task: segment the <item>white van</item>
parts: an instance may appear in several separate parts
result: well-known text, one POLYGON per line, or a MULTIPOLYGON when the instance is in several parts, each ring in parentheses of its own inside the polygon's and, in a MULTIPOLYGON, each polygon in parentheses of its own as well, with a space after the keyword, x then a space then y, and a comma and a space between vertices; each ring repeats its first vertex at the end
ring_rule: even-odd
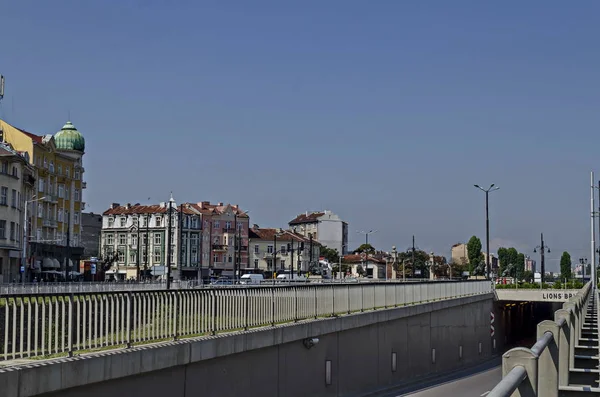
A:
POLYGON ((293 281, 291 280, 298 281, 307 281, 307 278, 305 274, 300 274, 299 276, 296 272, 292 273, 288 271, 286 271, 277 275, 277 280, 286 280, 293 281))
POLYGON ((244 285, 255 284, 261 284, 261 283, 264 279, 263 275, 261 274, 245 274, 241 276, 240 280, 240 284, 246 284, 244 285))

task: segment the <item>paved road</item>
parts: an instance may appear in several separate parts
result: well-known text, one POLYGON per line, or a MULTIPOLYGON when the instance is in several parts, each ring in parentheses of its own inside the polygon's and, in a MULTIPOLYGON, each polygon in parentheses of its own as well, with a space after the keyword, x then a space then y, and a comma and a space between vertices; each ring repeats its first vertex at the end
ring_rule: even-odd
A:
POLYGON ((386 392, 378 395, 378 397, 429 397, 450 396, 473 397, 483 397, 491 391, 502 378, 501 367, 501 356, 481 365, 422 383, 417 386, 411 386, 399 390, 386 392))

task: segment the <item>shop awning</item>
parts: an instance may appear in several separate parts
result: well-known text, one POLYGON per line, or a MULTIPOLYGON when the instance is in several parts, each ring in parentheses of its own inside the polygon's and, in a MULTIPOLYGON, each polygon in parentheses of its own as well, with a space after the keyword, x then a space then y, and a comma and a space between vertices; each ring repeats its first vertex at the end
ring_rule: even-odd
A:
POLYGON ((53 269, 54 268, 60 268, 60 266, 56 260, 56 264, 53 259, 48 257, 44 257, 42 261, 42 267, 45 268, 53 269))

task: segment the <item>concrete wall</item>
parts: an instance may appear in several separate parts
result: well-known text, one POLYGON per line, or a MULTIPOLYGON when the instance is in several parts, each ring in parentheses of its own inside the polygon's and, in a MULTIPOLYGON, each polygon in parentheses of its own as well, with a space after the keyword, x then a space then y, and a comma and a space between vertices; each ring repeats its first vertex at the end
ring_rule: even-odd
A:
POLYGON ((157 347, 146 347, 70 359, 57 360, 51 365, 26 366, 4 373, 0 369, 0 390, 7 391, 6 397, 27 397, 53 390, 44 396, 59 397, 127 395, 148 397, 229 396, 355 396, 426 376, 461 368, 489 358, 492 353, 489 321, 493 303, 493 294, 482 295, 301 323, 191 341, 167 343, 157 347), (302 340, 308 337, 318 337, 320 342, 309 350, 304 347, 302 340), (326 385, 325 370, 327 360, 331 361, 331 385, 326 385), (392 371, 392 352, 397 354, 397 369, 392 371), (431 358, 435 348, 435 363, 431 358), (462 345, 462 359, 458 356, 462 345))

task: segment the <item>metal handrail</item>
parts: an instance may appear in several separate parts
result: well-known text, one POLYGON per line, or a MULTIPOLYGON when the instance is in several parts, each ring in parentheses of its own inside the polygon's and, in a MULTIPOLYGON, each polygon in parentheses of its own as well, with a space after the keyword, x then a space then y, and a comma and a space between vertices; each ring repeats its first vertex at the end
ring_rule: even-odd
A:
MULTIPOLYGON (((543 383, 537 374, 541 358, 547 350, 552 342, 556 342, 557 346, 564 325, 575 328, 570 340, 567 340, 566 346, 559 347, 568 349, 572 354, 574 347, 578 342, 581 334, 580 330, 583 325, 583 319, 587 312, 587 305, 591 296, 591 282, 588 282, 576 295, 562 306, 572 320, 567 321, 564 317, 560 317, 549 323, 558 334, 554 335, 553 331, 545 330, 547 326, 540 329, 544 322, 538 325, 538 332, 544 331, 533 346, 529 349, 519 347, 510 350, 503 355, 503 368, 509 368, 513 364, 511 369, 503 375, 503 379, 489 392, 488 397, 509 397, 522 386, 524 381, 530 377, 527 366, 531 366, 532 373, 531 386, 533 390, 533 394, 529 391, 529 395, 538 395, 538 390, 543 387, 559 387, 559 372, 568 371, 572 363, 568 362, 573 354, 565 355, 567 362, 559 365, 559 359, 557 351, 554 358, 547 353, 544 364, 554 367, 554 371, 545 371, 544 375, 552 378, 552 384, 547 377, 543 383), (526 357, 536 360, 522 360, 526 357)), ((541 391, 539 395, 545 395, 541 391)))

